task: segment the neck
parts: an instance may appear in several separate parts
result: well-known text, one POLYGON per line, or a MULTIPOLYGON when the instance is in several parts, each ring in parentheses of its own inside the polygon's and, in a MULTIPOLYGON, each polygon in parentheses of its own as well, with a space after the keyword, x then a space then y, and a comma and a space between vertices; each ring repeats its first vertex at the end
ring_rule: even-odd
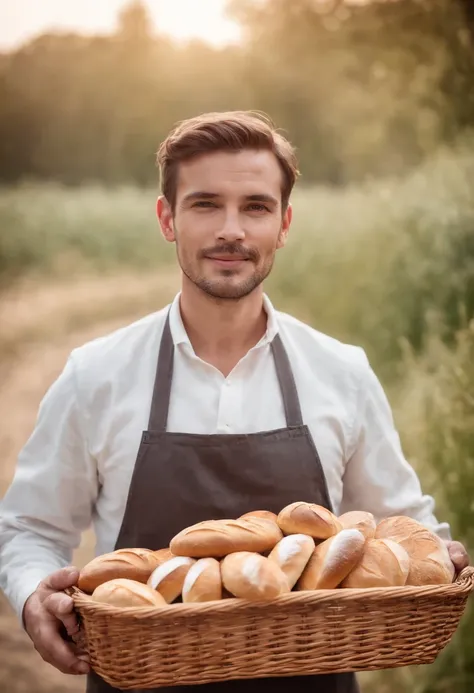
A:
POLYGON ((180 299, 180 310, 183 323, 196 355, 217 368, 227 376, 240 359, 264 336, 267 326, 267 316, 263 306, 263 289, 259 287, 249 295, 237 300, 217 299, 210 296, 187 280, 183 284, 180 299))

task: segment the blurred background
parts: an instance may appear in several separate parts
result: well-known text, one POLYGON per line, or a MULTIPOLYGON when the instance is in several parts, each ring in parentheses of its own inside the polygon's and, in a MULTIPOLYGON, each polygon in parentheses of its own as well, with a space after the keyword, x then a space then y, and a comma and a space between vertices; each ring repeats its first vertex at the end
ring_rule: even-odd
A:
MULTIPOLYGON (((294 223, 288 247, 279 255, 267 289, 276 305, 337 338, 363 346, 386 389, 407 456, 419 474, 425 489, 436 497, 438 516, 451 522, 454 535, 474 553, 474 5, 473 0, 351 0, 150 0, 143 2, 76 0, 0 0, 0 498, 12 479, 17 454, 33 428, 39 402, 64 365, 70 349, 164 306, 180 286, 173 249, 162 241, 153 211, 159 185, 154 152, 171 127, 180 119, 210 110, 253 108, 266 111, 297 146, 302 176, 293 196, 294 223)), ((474 613, 471 604, 454 639, 434 665, 361 675, 364 693, 471 693, 474 689, 474 613)), ((18 624, 6 600, 0 596, 0 693, 69 693, 84 690, 84 680, 63 676, 42 662, 18 624)), ((74 560, 81 565, 92 556, 93 537, 87 534, 74 560)))

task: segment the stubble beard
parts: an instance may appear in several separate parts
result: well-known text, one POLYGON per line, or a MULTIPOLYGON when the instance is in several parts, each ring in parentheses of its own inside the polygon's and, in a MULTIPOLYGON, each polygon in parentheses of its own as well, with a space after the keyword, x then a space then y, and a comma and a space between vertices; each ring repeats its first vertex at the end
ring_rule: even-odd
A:
MULTIPOLYGON (((257 289, 269 275, 273 267, 274 261, 274 255, 259 268, 256 267, 254 272, 248 277, 236 283, 229 281, 225 279, 235 276, 236 272, 231 269, 225 269, 221 270, 221 278, 211 279, 205 277, 194 271, 192 262, 187 262, 180 251, 178 240, 176 240, 177 259, 183 274, 196 286, 207 295, 215 299, 224 300, 230 300, 234 301, 243 299, 257 289)), ((246 262, 253 262, 251 259, 246 262)))

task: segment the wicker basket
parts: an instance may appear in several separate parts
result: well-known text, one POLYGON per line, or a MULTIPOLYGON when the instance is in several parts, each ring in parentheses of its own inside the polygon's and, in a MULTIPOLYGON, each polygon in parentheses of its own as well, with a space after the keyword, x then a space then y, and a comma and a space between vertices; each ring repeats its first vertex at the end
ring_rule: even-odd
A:
POLYGON ((382 669, 431 663, 451 639, 463 614, 469 594, 474 588, 474 568, 470 567, 464 570, 453 584, 445 586, 323 590, 290 593, 272 601, 255 603, 234 599, 197 604, 175 604, 162 608, 119 608, 97 603, 76 588, 71 591, 81 624, 80 638, 85 649, 89 653, 93 669, 112 686, 125 690, 196 684, 228 680, 382 669))

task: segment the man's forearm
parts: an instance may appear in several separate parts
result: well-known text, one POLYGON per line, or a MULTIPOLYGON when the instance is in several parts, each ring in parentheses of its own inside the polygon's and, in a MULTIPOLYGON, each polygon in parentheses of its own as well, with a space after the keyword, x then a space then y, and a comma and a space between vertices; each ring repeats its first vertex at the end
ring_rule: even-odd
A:
POLYGON ((53 572, 69 564, 72 557, 72 551, 66 547, 61 547, 56 543, 48 540, 31 532, 13 532, 2 527, 2 543, 0 547, 0 587, 14 609, 21 624, 23 624, 22 616, 25 602, 36 589, 41 581, 53 572))

